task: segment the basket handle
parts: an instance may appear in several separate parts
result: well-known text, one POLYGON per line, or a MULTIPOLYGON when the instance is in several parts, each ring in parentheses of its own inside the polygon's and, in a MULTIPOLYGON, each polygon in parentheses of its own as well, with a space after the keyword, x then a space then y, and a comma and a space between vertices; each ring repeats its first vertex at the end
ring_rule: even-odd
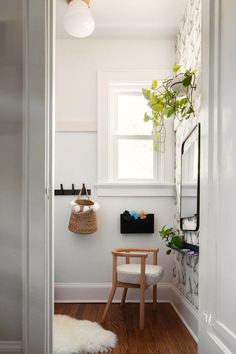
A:
POLYGON ((80 192, 78 196, 79 197, 81 197, 81 195, 86 195, 89 201, 90 199, 90 198, 87 190, 84 183, 82 185, 82 189, 81 187, 80 192))

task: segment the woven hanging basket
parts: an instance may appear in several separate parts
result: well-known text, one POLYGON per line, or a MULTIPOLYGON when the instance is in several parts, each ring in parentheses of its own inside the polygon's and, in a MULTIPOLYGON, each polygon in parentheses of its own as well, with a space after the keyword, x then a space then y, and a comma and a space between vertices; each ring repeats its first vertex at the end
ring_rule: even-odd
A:
POLYGON ((91 208, 87 211, 83 211, 84 206, 90 207, 94 206, 94 202, 89 199, 82 199, 78 197, 75 202, 76 204, 80 206, 81 211, 80 212, 76 212, 72 209, 68 228, 71 232, 78 234, 91 234, 97 231, 97 221, 96 212, 91 208))

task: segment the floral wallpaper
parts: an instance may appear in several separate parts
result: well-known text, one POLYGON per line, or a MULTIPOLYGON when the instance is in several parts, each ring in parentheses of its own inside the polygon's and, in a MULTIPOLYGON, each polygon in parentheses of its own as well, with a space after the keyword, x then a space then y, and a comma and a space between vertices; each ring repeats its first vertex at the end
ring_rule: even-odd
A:
MULTIPOLYGON (((197 70, 197 89, 195 93, 194 98, 196 112, 196 116, 186 121, 179 122, 175 122, 176 134, 176 144, 175 173, 176 195, 176 213, 175 217, 176 225, 179 229, 180 211, 180 189, 181 167, 181 146, 183 141, 196 124, 198 122, 198 118, 200 105, 200 97, 199 84, 201 64, 201 0, 189 0, 182 20, 180 26, 176 42, 176 63, 181 64, 183 68, 191 68, 197 70)), ((175 252, 174 260, 173 275, 174 282, 177 287, 196 309, 198 309, 198 257, 185 256, 179 253, 175 252)), ((186 243, 187 242, 199 245, 199 231, 197 232, 185 232, 184 234, 186 243)))

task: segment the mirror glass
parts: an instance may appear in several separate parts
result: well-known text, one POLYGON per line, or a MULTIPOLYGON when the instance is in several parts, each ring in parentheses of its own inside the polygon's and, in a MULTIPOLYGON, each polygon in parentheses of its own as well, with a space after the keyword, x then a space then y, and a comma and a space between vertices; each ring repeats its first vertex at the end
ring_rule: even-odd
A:
POLYGON ((185 140, 182 145, 181 158, 181 178, 180 213, 181 229, 185 231, 197 231, 199 227, 199 187, 200 153, 199 143, 200 135, 200 128, 198 124, 188 136, 185 140))

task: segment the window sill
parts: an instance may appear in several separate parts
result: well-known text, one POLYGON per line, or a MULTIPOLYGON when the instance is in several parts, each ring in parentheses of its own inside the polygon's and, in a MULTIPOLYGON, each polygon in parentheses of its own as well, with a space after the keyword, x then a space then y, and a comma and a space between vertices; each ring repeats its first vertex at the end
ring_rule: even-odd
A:
POLYGON ((167 184, 144 182, 126 183, 100 183, 94 184, 97 192, 97 196, 108 197, 112 196, 123 197, 129 196, 138 197, 175 197, 175 184, 167 184))

